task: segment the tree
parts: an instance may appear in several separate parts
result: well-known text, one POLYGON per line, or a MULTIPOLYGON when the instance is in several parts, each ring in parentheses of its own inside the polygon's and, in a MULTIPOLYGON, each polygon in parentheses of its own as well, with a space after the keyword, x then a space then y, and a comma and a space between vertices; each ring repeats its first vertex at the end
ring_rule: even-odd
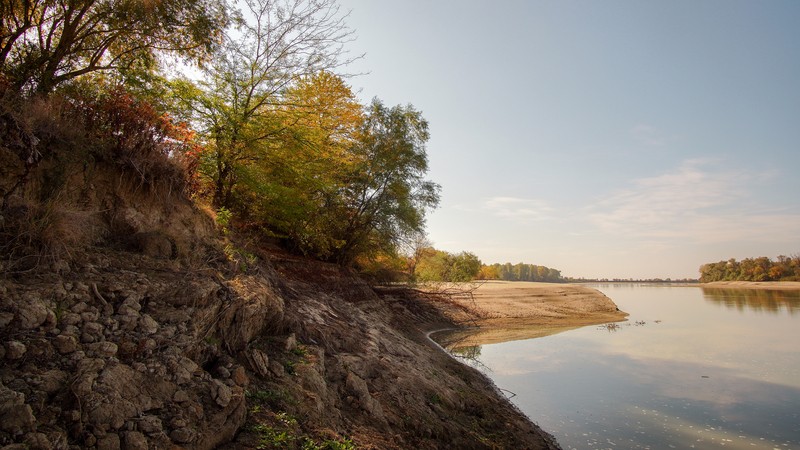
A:
POLYGON ((352 148, 355 144, 359 128, 364 120, 362 108, 349 88, 341 78, 327 72, 321 72, 313 76, 306 77, 286 91, 284 97, 288 105, 277 115, 282 119, 284 131, 265 155, 242 169, 244 176, 235 192, 240 211, 253 222, 262 224, 273 233, 287 237, 299 251, 324 258, 329 257, 342 243, 332 231, 332 224, 341 223, 344 204, 342 192, 346 191, 349 175, 353 170, 352 148))
POLYGON ((427 237, 424 232, 420 232, 409 237, 400 247, 400 252, 406 254, 407 266, 407 273, 409 278, 413 278, 415 274, 417 265, 427 253, 429 249, 433 249, 433 244, 427 237))
POLYGON ((336 260, 342 263, 352 262, 355 256, 376 251, 392 251, 400 246, 402 242, 422 232, 424 228, 426 209, 438 206, 440 186, 425 179, 428 167, 425 145, 429 137, 427 123, 419 112, 408 106, 386 107, 375 98, 368 108, 364 123, 361 128, 359 140, 353 148, 354 165, 344 192, 344 209, 339 217, 347 218, 339 233, 340 239, 345 244, 337 251, 336 260))
POLYGON ((18 88, 27 87, 46 94, 61 83, 93 72, 115 70, 126 71, 148 70, 155 66, 161 52, 175 52, 182 56, 193 58, 207 56, 218 39, 228 19, 225 3, 208 0, 175 0, 153 1, 123 0, 11 0, 3 2, 0 8, 0 66, 18 88))
POLYGON ((416 270, 414 274, 416 280, 424 282, 431 281, 462 282, 472 281, 477 277, 481 269, 481 262, 476 255, 465 251, 457 254, 453 254, 443 251, 434 249, 433 247, 427 247, 419 252, 420 256, 416 266, 416 270))
POLYGON ((434 249, 432 246, 421 250, 419 260, 416 265, 414 274, 414 278, 418 281, 422 282, 441 281, 449 281, 449 276, 452 263, 452 255, 443 251, 434 249))
POLYGON ((334 72, 352 60, 347 58, 342 45, 352 39, 352 32, 346 25, 334 0, 243 0, 244 14, 235 21, 236 26, 226 31, 222 45, 205 71, 203 79, 196 83, 184 79, 174 85, 184 118, 192 121, 206 140, 209 150, 205 156, 202 173, 212 184, 214 206, 236 209, 234 191, 250 165, 260 162, 281 143, 287 132, 287 122, 279 116, 289 107, 296 106, 284 95, 294 83, 323 71, 334 72))
POLYGON ((471 281, 477 277, 481 269, 482 264, 479 258, 475 254, 465 251, 455 255, 452 259, 452 263, 449 275, 449 281, 460 282, 471 281))
POLYGON ((493 280, 500 279, 499 268, 499 264, 489 265, 482 265, 476 278, 482 280, 493 280))

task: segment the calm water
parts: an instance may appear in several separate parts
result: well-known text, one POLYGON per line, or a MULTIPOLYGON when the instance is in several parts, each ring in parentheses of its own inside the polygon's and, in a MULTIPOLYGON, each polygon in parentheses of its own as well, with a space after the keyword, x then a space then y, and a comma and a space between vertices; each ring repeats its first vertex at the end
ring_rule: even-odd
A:
POLYGON ((486 372, 500 388, 517 394, 512 399, 531 419, 556 437, 565 449, 666 449, 671 448, 800 449, 800 292, 710 289, 687 287, 609 284, 593 286, 612 298, 622 310, 631 313, 628 321, 615 330, 592 326, 542 338, 473 347, 459 351, 477 355, 486 372))

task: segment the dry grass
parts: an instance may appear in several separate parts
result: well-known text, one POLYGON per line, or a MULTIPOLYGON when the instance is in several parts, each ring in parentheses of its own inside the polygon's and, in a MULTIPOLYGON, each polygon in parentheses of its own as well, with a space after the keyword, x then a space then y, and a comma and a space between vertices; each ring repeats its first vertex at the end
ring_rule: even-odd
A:
POLYGON ((0 231, 0 248, 4 260, 4 271, 13 273, 29 271, 60 260, 72 260, 85 248, 96 243, 104 237, 105 227, 94 212, 77 209, 72 205, 60 202, 58 196, 42 203, 27 203, 19 201, 5 210, 0 231))

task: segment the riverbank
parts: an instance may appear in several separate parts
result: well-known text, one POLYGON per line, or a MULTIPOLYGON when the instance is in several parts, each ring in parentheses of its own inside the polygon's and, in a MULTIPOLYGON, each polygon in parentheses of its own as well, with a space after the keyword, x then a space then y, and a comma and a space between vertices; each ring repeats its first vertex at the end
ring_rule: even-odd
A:
POLYGON ((461 346, 478 345, 541 337, 589 325, 623 321, 628 314, 619 310, 612 300, 597 290, 582 285, 553 283, 489 281, 473 285, 468 295, 452 296, 451 305, 445 312, 464 329, 453 332, 436 334, 432 336, 445 346, 457 345, 461 346))
POLYGON ((720 288, 752 289, 771 290, 796 290, 800 291, 800 282, 789 281, 777 282, 773 281, 769 282, 734 281, 716 281, 714 282, 704 283, 700 284, 701 287, 720 288))

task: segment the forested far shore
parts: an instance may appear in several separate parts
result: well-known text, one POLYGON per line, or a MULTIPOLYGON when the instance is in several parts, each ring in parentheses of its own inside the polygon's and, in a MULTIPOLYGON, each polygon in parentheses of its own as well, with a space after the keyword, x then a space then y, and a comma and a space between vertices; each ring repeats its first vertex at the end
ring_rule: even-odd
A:
POLYGON ((700 282, 729 281, 800 281, 800 253, 788 257, 780 254, 775 261, 767 257, 748 258, 738 261, 734 258, 713 263, 703 264, 700 268, 700 282))
POLYGON ((490 265, 483 265, 478 275, 477 279, 488 280, 521 281, 544 282, 566 282, 559 270, 540 265, 522 263, 512 264, 508 262, 504 264, 497 263, 490 265))

